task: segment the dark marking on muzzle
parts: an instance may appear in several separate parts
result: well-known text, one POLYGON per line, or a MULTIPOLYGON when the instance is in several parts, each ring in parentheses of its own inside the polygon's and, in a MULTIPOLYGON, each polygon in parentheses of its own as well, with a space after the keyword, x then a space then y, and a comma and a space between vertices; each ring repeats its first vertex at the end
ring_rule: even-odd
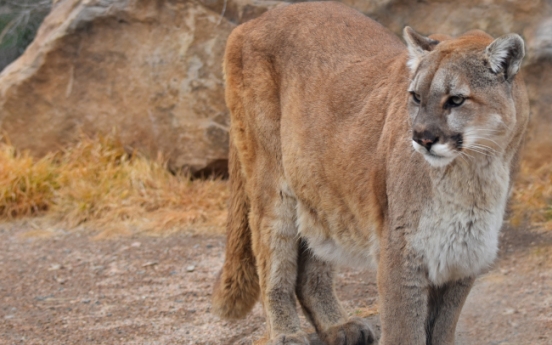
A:
POLYGON ((413 140, 424 147, 429 151, 430 151, 432 145, 438 142, 439 140, 439 136, 435 135, 433 131, 425 130, 414 130, 413 133, 413 140))
POLYGON ((463 146, 463 135, 460 133, 459 133, 451 136, 451 140, 453 141, 454 145, 458 150, 462 150, 463 146))

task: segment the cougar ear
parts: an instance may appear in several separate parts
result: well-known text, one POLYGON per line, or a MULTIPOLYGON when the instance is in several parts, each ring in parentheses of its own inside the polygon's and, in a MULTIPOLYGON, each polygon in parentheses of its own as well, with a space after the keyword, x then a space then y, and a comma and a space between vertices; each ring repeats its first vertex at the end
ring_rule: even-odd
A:
POLYGON ((412 70, 410 71, 415 71, 422 57, 428 52, 434 49, 434 48, 439 42, 439 41, 423 36, 419 34, 410 27, 406 26, 403 31, 403 36, 406 42, 409 53, 409 59, 406 65, 412 70))
POLYGON ((518 34, 508 34, 495 39, 486 49, 486 54, 490 67, 495 74, 504 73, 506 80, 511 81, 519 70, 523 58, 525 54, 524 41, 518 34))

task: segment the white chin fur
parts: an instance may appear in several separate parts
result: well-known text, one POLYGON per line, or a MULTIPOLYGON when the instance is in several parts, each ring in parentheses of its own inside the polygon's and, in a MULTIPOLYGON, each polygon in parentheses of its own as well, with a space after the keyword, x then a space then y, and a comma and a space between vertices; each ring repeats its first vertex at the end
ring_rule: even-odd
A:
POLYGON ((422 146, 412 139, 412 144, 415 150, 423 155, 426 161, 433 167, 443 167, 447 165, 453 161, 456 155, 454 154, 446 144, 436 144, 432 145, 430 153, 422 146))

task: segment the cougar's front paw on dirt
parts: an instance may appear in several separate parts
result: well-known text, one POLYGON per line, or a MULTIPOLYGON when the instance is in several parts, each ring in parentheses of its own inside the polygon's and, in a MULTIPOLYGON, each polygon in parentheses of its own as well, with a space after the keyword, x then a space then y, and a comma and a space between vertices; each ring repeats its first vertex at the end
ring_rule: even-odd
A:
POLYGON ((358 318, 353 318, 341 325, 333 326, 321 335, 322 340, 329 345, 368 345, 375 344, 375 335, 368 321, 358 318))

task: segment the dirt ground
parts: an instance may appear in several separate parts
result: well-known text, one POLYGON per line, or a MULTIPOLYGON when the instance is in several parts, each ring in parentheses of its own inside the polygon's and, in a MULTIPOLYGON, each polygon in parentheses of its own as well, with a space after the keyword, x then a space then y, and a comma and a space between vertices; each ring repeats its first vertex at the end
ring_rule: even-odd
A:
MULTIPOLYGON (((136 236, 96 241, 90 233, 54 231, 49 233, 32 231, 20 223, 0 225, 0 344, 247 344, 262 335, 265 327, 260 305, 246 319, 238 322, 223 322, 210 313, 210 295, 215 276, 222 264, 225 238, 218 236, 204 236, 180 234, 167 237, 136 236)), ((497 344, 552 344, 552 233, 535 230, 504 229, 500 256, 492 270, 478 279, 463 311, 457 332, 457 345, 497 344)), ((338 294, 351 314, 370 317, 376 328, 378 324, 375 273, 344 269, 339 273, 338 294)))

